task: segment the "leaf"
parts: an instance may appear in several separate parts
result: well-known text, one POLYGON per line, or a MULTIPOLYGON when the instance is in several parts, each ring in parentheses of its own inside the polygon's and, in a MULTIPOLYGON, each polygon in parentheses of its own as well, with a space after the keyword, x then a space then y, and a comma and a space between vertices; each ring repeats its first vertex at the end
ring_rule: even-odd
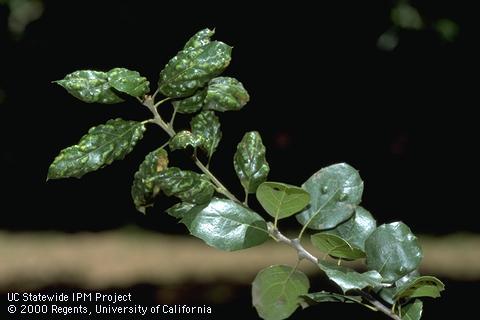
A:
POLYGON ((214 41, 201 46, 186 48, 177 53, 177 55, 170 60, 160 74, 159 87, 160 92, 166 96, 172 98, 178 98, 191 96, 199 89, 205 86, 213 77, 217 76, 224 71, 229 64, 231 59, 231 47, 222 42, 214 41))
POLYGON ((180 202, 182 203, 178 203, 166 210, 167 213, 171 216, 178 219, 182 218, 195 207, 195 204, 193 204, 185 202, 180 202))
POLYGON ((260 245, 268 239, 268 235, 266 223, 263 218, 256 213, 245 207, 231 200, 217 198, 213 198, 208 204, 200 205, 193 208, 188 212, 184 214, 181 222, 185 224, 189 230, 191 234, 201 239, 211 246, 226 251, 234 251, 260 245))
POLYGON ((350 290, 361 290, 367 287, 375 287, 382 286, 382 277, 378 272, 374 271, 368 271, 363 273, 359 273, 351 269, 328 262, 324 261, 320 261, 318 264, 320 268, 325 272, 329 279, 337 284, 342 290, 345 293, 350 290))
POLYGON ((149 82, 146 78, 141 76, 137 71, 132 71, 125 68, 115 68, 107 72, 108 82, 110 86, 119 91, 125 93, 134 97, 142 97, 149 92, 149 82))
POLYGON ((266 150, 263 144, 259 133, 255 131, 251 131, 246 133, 241 141, 237 146, 237 150, 234 156, 234 164, 235 170, 246 192, 250 193, 254 193, 259 185, 266 180, 270 169, 265 157, 266 150))
POLYGON ((395 281, 395 286, 387 287, 383 288, 378 292, 381 298, 385 301, 393 305, 395 301, 394 297, 398 291, 399 288, 419 277, 420 275, 418 271, 419 270, 415 270, 410 273, 395 281))
POLYGON ((188 147, 189 146, 193 147, 194 149, 198 147, 201 143, 202 141, 201 137, 198 136, 188 131, 184 130, 179 132, 174 136, 170 139, 169 144, 170 150, 172 151, 180 149, 184 149, 188 147))
POLYGON ((353 246, 345 240, 340 237, 339 236, 327 233, 318 233, 311 236, 311 241, 314 246, 321 251, 333 257, 340 258, 349 259, 353 260, 365 257, 365 255, 363 251, 353 246))
POLYGON ((440 292, 444 290, 445 286, 438 278, 431 276, 421 276, 413 280, 398 288, 394 298, 396 300, 403 298, 412 299, 410 298, 426 297, 437 298, 441 296, 440 292))
POLYGON ((210 42, 210 38, 214 35, 215 31, 207 28, 203 29, 198 32, 188 40, 184 47, 184 49, 195 48, 201 47, 209 43, 210 42))
POLYGON ((420 320, 422 315, 423 307, 423 303, 421 300, 417 299, 412 303, 408 304, 401 309, 401 316, 402 320, 420 320))
POLYGON ((396 222, 382 225, 373 232, 365 242, 366 262, 369 269, 377 270, 387 282, 392 283, 409 273, 417 269, 423 256, 421 248, 418 243, 416 238, 405 224, 401 222, 396 222))
POLYGON ((391 19, 394 24, 399 27, 407 29, 419 30, 423 28, 424 24, 421 16, 417 9, 405 2, 399 2, 391 11, 391 19))
POLYGON ((257 188, 256 195, 257 199, 268 214, 277 219, 280 219, 288 217, 302 210, 310 201, 310 195, 303 189, 292 185, 275 182, 264 182, 257 188))
POLYGON ((65 88, 73 96, 87 103, 97 103, 112 104, 124 101, 117 95, 116 95, 108 81, 108 77, 107 73, 98 71, 88 70, 80 70, 69 74, 63 79, 54 82, 65 88))
POLYGON ((310 286, 309 280, 305 274, 298 270, 296 270, 289 266, 281 265, 273 265, 260 271, 255 278, 252 284, 252 302, 258 313, 261 318, 267 320, 279 320, 288 318, 298 308, 300 301, 300 296, 307 294, 310 286))
POLYGON ((321 230, 330 229, 349 219, 353 214, 356 207, 360 202, 363 190, 363 183, 357 171, 352 167, 345 163, 340 163, 329 166, 320 170, 310 177, 302 186, 310 195, 311 199, 310 204, 305 210, 296 216, 298 222, 312 229, 321 230))
POLYGON ((198 111, 202 108, 207 93, 206 89, 200 89, 193 95, 187 98, 180 100, 173 101, 172 103, 177 112, 180 113, 185 114, 194 113, 198 111))
POLYGON ((300 296, 303 301, 301 303, 302 308, 304 309, 310 306, 319 305, 317 304, 328 302, 354 303, 361 303, 362 300, 360 296, 353 296, 345 295, 323 291, 312 293, 300 296))
POLYGON ((135 173, 131 193, 135 205, 137 210, 145 214, 146 207, 152 206, 156 196, 160 191, 160 187, 155 181, 157 173, 162 171, 168 167, 168 153, 162 148, 158 148, 147 155, 139 167, 138 171, 135 173))
POLYGON ((366 210, 363 207, 357 206, 354 215, 348 220, 340 224, 333 229, 326 231, 331 234, 337 235, 346 241, 352 246, 356 247, 364 251, 365 249, 365 241, 376 228, 376 222, 372 215, 366 210))
POLYGON ((235 79, 230 77, 219 77, 211 80, 208 85, 204 108, 208 110, 213 110, 222 112, 227 111, 238 111, 246 105, 250 98, 248 93, 243 86, 242 83, 235 79))
POLYGON ((202 138, 199 147, 203 149, 207 154, 210 159, 215 151, 222 137, 222 133, 220 129, 220 123, 219 119, 214 112, 210 111, 203 111, 194 117, 190 122, 193 134, 202 138))
POLYGON ((214 192, 214 188, 210 182, 204 176, 194 172, 180 169, 175 167, 170 167, 158 173, 156 180, 162 191, 168 196, 175 196, 181 199, 182 201, 197 204, 201 204, 209 202, 212 197, 214 192))
POLYGON ((55 179, 71 177, 80 178, 85 174, 99 169, 110 164, 115 160, 120 160, 133 150, 133 148, 142 137, 146 127, 140 122, 122 120, 118 118, 114 120, 110 120, 105 124, 93 127, 80 140, 78 144, 62 150, 49 167, 48 175, 48 179, 55 179))

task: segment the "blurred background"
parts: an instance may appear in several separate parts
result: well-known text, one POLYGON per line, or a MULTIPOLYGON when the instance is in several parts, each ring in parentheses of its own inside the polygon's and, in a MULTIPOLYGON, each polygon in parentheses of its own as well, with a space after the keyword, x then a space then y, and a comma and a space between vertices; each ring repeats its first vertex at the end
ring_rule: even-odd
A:
MULTIPOLYGON (((48 166, 61 149, 76 143, 87 129, 115 117, 144 121, 150 114, 135 101, 114 105, 85 104, 70 96, 64 89, 51 83, 78 69, 107 70, 119 66, 139 71, 155 86, 159 71, 195 32, 205 27, 216 28, 215 38, 234 46, 233 59, 225 74, 239 78, 250 93, 251 101, 241 112, 221 114, 223 139, 210 167, 235 194, 243 192, 233 170, 232 155, 245 131, 258 130, 262 134, 271 168, 269 179, 299 185, 320 168, 338 162, 347 162, 359 170, 365 184, 363 203, 380 224, 402 219, 418 235, 426 253, 421 271, 439 276, 448 288, 440 301, 425 301, 424 319, 435 319, 454 308, 468 309, 475 302, 472 293, 480 283, 480 217, 476 203, 477 189, 478 116, 473 115, 478 102, 478 30, 473 8, 460 1, 334 1, 318 4, 299 1, 267 4, 240 2, 198 2, 194 4, 144 1, 72 1, 0 0, 0 87, 1 139, 0 158, 2 179, 0 233, 0 311, 6 318, 6 294, 11 291, 54 292, 94 291, 131 292, 138 304, 205 304, 213 306, 212 318, 221 319, 232 314, 252 319, 258 317, 251 306, 249 285, 258 270, 274 263, 294 264, 296 255, 289 248, 269 242, 260 247, 236 253, 219 252, 188 236, 185 228, 163 212, 176 201, 161 196, 145 216, 135 210, 129 193, 133 175, 147 152, 163 144, 167 138, 159 129, 151 127, 134 151, 126 159, 82 178, 45 182, 48 166)), ((343 319, 355 318, 385 319, 355 305, 328 304, 296 313, 291 319, 309 319, 327 314, 343 319)), ((305 263, 301 267, 312 276, 312 289, 331 288, 329 282, 305 263)), ((298 230, 295 219, 280 224, 286 232, 298 230)), ((179 152, 171 161, 183 165, 189 158, 179 152)), ((189 120, 179 117, 179 127, 187 126, 189 120)))

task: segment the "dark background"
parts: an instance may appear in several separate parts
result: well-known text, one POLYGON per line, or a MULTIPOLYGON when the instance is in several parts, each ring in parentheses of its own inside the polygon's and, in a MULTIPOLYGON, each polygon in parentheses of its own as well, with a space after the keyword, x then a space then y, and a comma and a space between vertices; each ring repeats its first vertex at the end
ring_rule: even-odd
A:
MULTIPOLYGON (((144 216, 135 210, 130 197, 130 187, 134 173, 146 153, 164 143, 167 137, 158 128, 150 127, 144 138, 126 159, 82 178, 45 182, 48 166, 61 149, 76 143, 88 128, 114 117, 143 120, 150 116, 148 111, 134 101, 113 105, 84 104, 51 82, 79 69, 107 70, 119 66, 136 70, 150 79, 153 88, 164 65, 196 31, 205 27, 216 28, 215 38, 234 46, 232 63, 225 73, 241 80, 251 95, 251 101, 242 111, 221 114, 223 140, 213 160, 212 169, 230 189, 240 196, 242 191, 233 170, 232 158, 236 145, 246 131, 258 129, 263 137, 271 170, 269 179, 299 185, 320 168, 338 162, 347 162, 357 168, 365 182, 363 206, 370 210, 380 223, 403 219, 416 233, 447 234, 461 231, 480 232, 480 219, 476 208, 478 163, 476 159, 478 118, 473 112, 478 105, 478 34, 475 22, 477 12, 460 1, 413 2, 428 21, 448 16, 460 26, 460 32, 455 42, 446 44, 430 27, 420 31, 400 31, 400 45, 390 53, 376 48, 377 38, 392 25, 388 13, 394 1, 354 1, 270 3, 256 2, 161 2, 156 6, 153 1, 46 1, 43 17, 29 25, 20 39, 16 39, 8 32, 6 18, 9 10, 0 6, 0 86, 7 96, 0 108, 2 122, 0 127, 2 180, 0 229, 13 230, 102 231, 130 225, 163 232, 184 234, 185 230, 162 211, 175 202, 164 197, 144 216)), ((448 283, 448 304, 427 302, 431 315, 441 315, 460 302, 460 294, 479 284, 448 283)), ((251 317, 253 310, 243 308, 249 288, 239 288, 241 293, 236 309, 251 317)), ((351 306, 341 306, 356 315, 370 317, 370 313, 351 306)), ((150 286, 131 288, 149 299, 150 286)), ((343 312, 336 305, 324 306, 325 314, 343 312)), ((172 158, 182 166, 188 158, 179 152, 172 158)), ((315 310, 296 315, 306 319, 315 310)), ((228 314, 230 306, 219 307, 228 314)), ((180 127, 188 122, 180 117, 180 127)))

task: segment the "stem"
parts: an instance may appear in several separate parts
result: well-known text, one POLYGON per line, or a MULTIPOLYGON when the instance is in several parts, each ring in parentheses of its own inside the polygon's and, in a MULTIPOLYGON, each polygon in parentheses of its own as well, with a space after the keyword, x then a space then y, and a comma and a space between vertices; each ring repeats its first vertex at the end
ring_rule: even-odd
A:
MULTIPOLYGON (((301 235, 297 238, 291 239, 283 235, 273 224, 269 222, 268 225, 268 231, 271 237, 278 242, 284 243, 295 249, 297 252, 299 260, 305 259, 318 266, 319 259, 306 250, 302 245, 299 238, 301 235)), ((360 290, 357 292, 366 300, 375 307, 376 310, 381 312, 393 319, 398 320, 402 320, 402 319, 379 301, 368 293, 360 290)))
POLYGON ((245 192, 244 205, 248 207, 248 201, 249 195, 248 190, 245 190, 245 192))

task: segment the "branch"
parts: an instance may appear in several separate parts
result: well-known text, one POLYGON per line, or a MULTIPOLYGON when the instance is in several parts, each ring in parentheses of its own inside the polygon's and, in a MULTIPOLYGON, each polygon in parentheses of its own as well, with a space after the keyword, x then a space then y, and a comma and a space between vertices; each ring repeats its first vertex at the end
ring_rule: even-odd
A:
MULTIPOLYGON (((268 224, 268 231, 271 237, 277 241, 284 243, 295 249, 297 252, 299 260, 305 259, 318 266, 319 259, 306 250, 302 245, 299 238, 291 239, 282 234, 270 221, 268 224)), ((393 319, 398 320, 402 320, 402 319, 379 301, 368 293, 360 290, 357 292, 366 300, 374 306, 376 310, 381 312, 393 319)))

